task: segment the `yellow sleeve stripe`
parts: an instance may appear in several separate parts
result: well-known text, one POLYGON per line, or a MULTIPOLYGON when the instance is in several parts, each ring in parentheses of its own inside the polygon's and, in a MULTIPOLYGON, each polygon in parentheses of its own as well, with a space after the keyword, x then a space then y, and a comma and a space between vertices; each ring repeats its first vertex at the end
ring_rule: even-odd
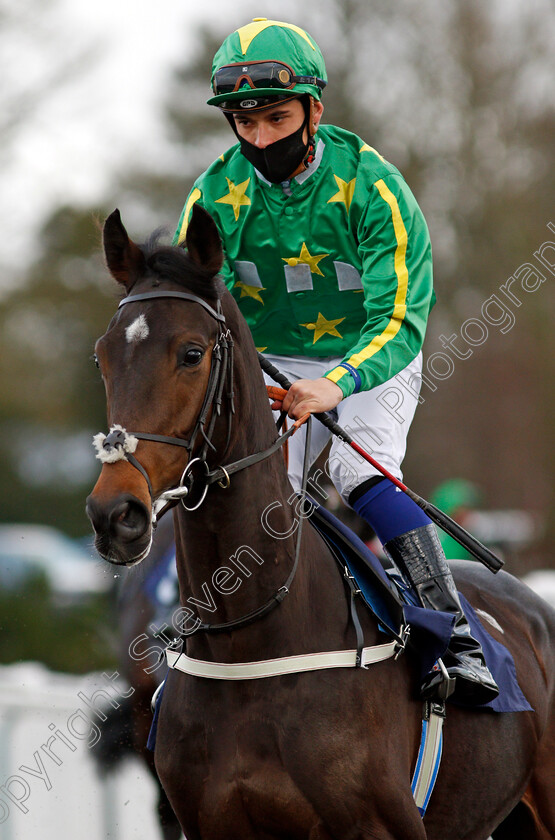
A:
MULTIPOLYGON (((392 315, 388 324, 383 332, 377 336, 363 349, 348 359, 348 363, 355 367, 357 367, 377 353, 385 344, 396 336, 402 325, 406 312, 406 302, 408 287, 408 270, 406 265, 407 233, 396 198, 382 179, 374 184, 381 196, 391 209, 392 219, 397 245, 394 257, 394 265, 397 278, 397 287, 392 315)), ((338 367, 328 373, 326 377, 337 383, 344 375, 348 375, 348 371, 344 368, 338 367)))
POLYGON ((177 240, 180 245, 185 241, 186 234, 189 222, 189 218, 191 210, 194 204, 201 196, 201 191, 196 187, 191 193, 188 199, 183 215, 182 225, 177 240))
POLYGON ((325 377, 337 384, 337 383, 344 375, 348 373, 348 372, 345 368, 337 367, 331 371, 326 374, 325 377))
POLYGON ((385 158, 373 147, 369 146, 368 144, 364 143, 362 147, 360 148, 359 153, 361 153, 367 151, 372 152, 377 155, 382 162, 385 162, 385 158))

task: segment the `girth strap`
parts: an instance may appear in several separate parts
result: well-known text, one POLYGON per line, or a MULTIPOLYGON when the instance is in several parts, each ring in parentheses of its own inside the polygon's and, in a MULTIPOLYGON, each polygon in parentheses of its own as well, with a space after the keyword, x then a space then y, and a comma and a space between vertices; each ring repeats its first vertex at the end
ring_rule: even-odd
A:
MULTIPOLYGON (((345 668, 358 667, 358 658, 359 654, 357 650, 345 650, 314 653, 245 663, 220 663, 198 660, 170 647, 165 650, 168 667, 194 676, 222 680, 243 680, 258 679, 288 674, 333 668, 345 668)), ((389 659, 395 655, 398 643, 392 641, 384 644, 362 648, 361 663, 363 667, 389 659)))
POLYGON ((411 788, 416 805, 423 819, 438 775, 442 755, 443 737, 442 731, 445 718, 445 701, 438 702, 428 701, 425 704, 422 728, 421 743, 411 784, 411 788))

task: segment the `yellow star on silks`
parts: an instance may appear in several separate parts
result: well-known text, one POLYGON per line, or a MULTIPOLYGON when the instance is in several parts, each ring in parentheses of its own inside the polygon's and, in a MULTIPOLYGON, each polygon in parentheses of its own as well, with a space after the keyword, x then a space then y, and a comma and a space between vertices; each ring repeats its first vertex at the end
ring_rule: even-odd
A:
POLYGON ((309 265, 311 273, 321 275, 319 276, 324 276, 317 263, 330 254, 324 254, 311 256, 305 242, 303 242, 299 257, 286 258, 282 258, 289 266, 294 267, 300 264, 305 264, 309 265))
POLYGON ((260 292, 265 291, 265 287, 255 286, 249 285, 240 281, 235 282, 235 286, 241 290, 240 298, 248 296, 258 301, 264 305, 264 302, 260 296, 260 292))
POLYGON ((314 330, 313 345, 324 335, 327 334, 341 338, 343 338, 336 328, 345 318, 330 320, 325 319, 321 313, 318 313, 318 317, 316 322, 302 324, 300 325, 310 330, 314 330))
POLYGON ((233 209, 236 222, 238 220, 241 206, 251 205, 251 201, 249 197, 245 195, 246 190, 250 182, 250 178, 236 186, 229 178, 226 178, 229 190, 228 194, 216 200, 216 203, 223 203, 231 205, 233 209))
POLYGON ((351 181, 347 182, 335 175, 334 175, 339 191, 329 199, 327 203, 340 202, 344 203, 348 213, 352 200, 356 182, 356 178, 352 179, 351 181))

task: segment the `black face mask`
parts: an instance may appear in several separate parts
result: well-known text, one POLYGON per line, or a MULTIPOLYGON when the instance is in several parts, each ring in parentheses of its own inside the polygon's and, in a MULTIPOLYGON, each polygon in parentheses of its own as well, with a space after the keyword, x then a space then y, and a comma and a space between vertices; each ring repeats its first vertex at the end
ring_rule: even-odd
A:
POLYGON ((291 134, 261 149, 239 137, 242 155, 269 181, 276 184, 288 179, 306 157, 312 144, 311 139, 307 144, 303 140, 303 132, 307 125, 306 117, 300 128, 291 134))

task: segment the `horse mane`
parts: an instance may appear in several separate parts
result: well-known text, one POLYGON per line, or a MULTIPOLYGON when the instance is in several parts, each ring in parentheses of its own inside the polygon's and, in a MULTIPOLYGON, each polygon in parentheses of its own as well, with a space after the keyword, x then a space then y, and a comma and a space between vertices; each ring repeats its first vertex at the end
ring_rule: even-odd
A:
POLYGON ((213 272, 206 269, 193 260, 185 249, 179 246, 160 244, 160 239, 166 232, 163 228, 155 231, 150 235, 146 242, 139 246, 145 258, 147 270, 155 275, 159 276, 160 280, 168 281, 178 284, 191 293, 196 294, 213 303, 217 301, 221 294, 222 286, 213 272))

